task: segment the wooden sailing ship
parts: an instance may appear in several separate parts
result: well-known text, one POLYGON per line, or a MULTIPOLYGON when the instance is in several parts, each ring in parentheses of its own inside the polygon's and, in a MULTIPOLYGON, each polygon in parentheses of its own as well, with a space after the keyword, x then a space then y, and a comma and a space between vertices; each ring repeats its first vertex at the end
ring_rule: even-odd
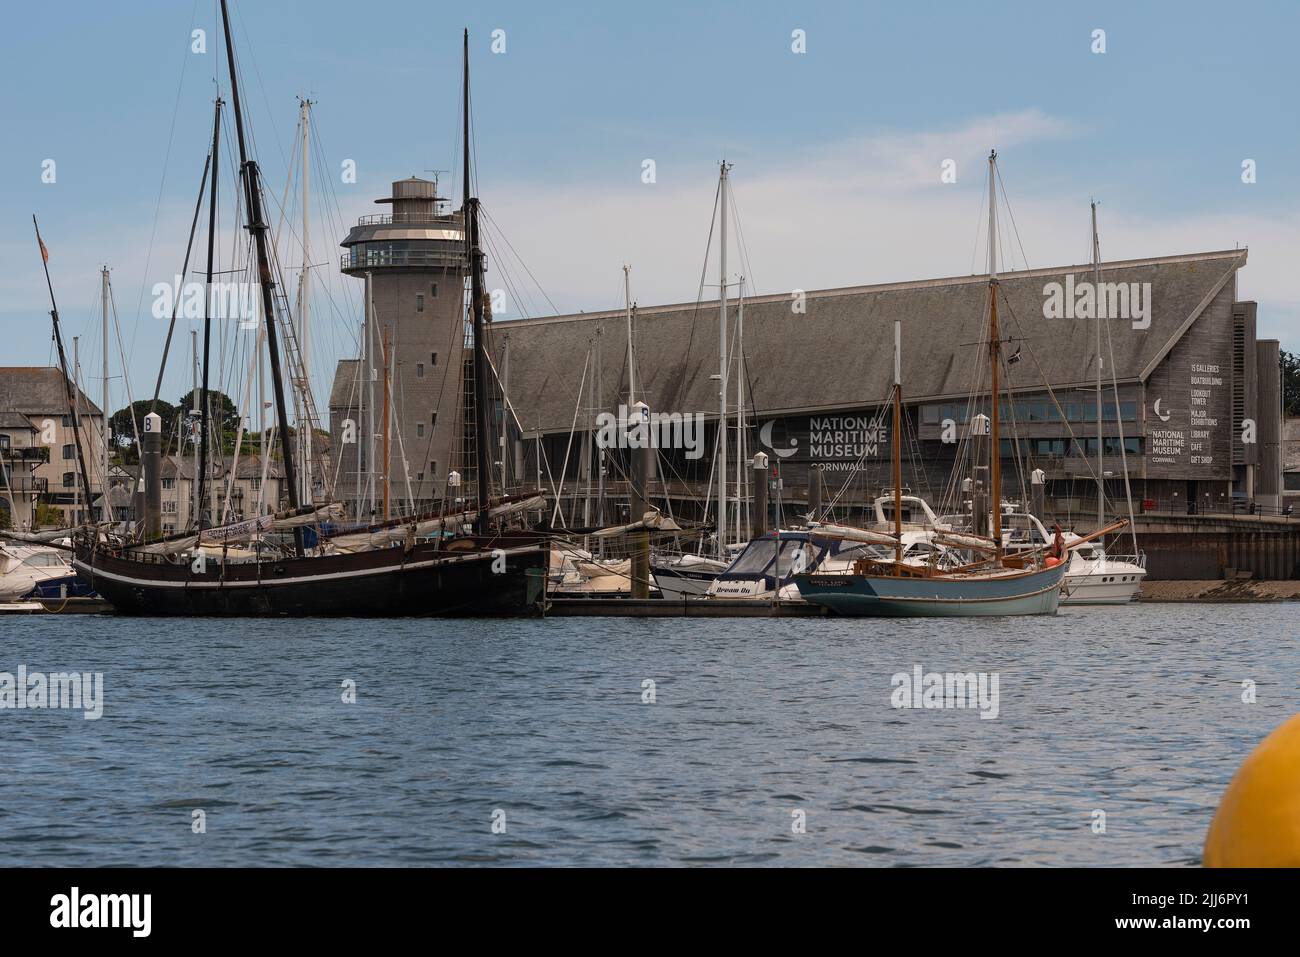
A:
MULTIPOLYGON (((221 11, 240 159, 246 227, 253 239, 265 324, 264 331, 276 409, 278 436, 290 506, 286 512, 234 526, 205 529, 199 512, 197 533, 164 539, 147 533, 134 541, 117 540, 95 525, 82 526, 75 535, 73 564, 78 574, 122 613, 148 615, 490 615, 527 613, 536 609, 544 591, 549 544, 545 534, 508 528, 510 515, 522 514, 521 502, 492 498, 488 449, 488 365, 478 199, 471 196, 468 30, 464 48, 464 240, 471 285, 474 339, 474 405, 477 455, 477 508, 473 511, 393 520, 331 541, 320 519, 337 513, 337 506, 302 504, 294 463, 294 430, 290 428, 277 338, 274 284, 258 163, 247 155, 228 5, 222 0, 221 11), (292 553, 266 555, 255 550, 253 560, 231 560, 231 542, 242 532, 260 533, 269 530, 293 535, 292 553), (303 527, 317 524, 317 543, 304 549, 303 527)), ((206 478, 207 347, 211 318, 205 318, 202 443, 204 454, 195 480, 206 478)), ((220 133, 220 100, 210 161, 216 166, 220 133)), ((52 310, 56 339, 59 335, 57 307, 52 310)), ((211 196, 214 211, 216 195, 214 167, 211 196)), ((210 228, 208 278, 212 277, 210 228)))
POLYGON ((995 188, 996 152, 989 156, 989 333, 988 356, 991 395, 988 437, 991 511, 991 537, 963 534, 936 537, 945 547, 964 549, 973 553, 970 563, 946 570, 902 562, 901 393, 901 323, 895 322, 895 367, 892 394, 893 417, 892 442, 893 490, 893 559, 862 560, 847 574, 804 574, 795 578, 802 598, 839 614, 854 616, 985 616, 1055 614, 1060 599, 1061 584, 1068 567, 1064 548, 1058 544, 1054 555, 1044 548, 1007 556, 1003 546, 1001 503, 999 368, 1001 360, 1001 340, 998 325, 998 283, 995 188))

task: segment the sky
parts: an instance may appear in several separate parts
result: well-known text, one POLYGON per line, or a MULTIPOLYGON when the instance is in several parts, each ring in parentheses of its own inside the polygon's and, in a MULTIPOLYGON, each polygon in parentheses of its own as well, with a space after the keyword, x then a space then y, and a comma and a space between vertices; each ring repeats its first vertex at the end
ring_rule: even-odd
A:
MULTIPOLYGON (((245 111, 275 218, 289 179, 299 95, 313 99, 311 370, 319 397, 327 391, 335 360, 354 353, 360 305, 358 282, 338 275, 338 240, 395 179, 458 167, 461 29, 470 29, 476 188, 490 219, 489 288, 509 287, 499 319, 621 307, 624 262, 631 264, 632 296, 644 305, 694 300, 700 291, 720 160, 729 161, 739 232, 731 273, 744 273, 747 292, 770 293, 968 274, 982 269, 984 158, 995 147, 1016 236, 1009 265, 1035 268, 1089 260, 1088 201, 1098 200, 1103 260, 1250 247, 1238 296, 1259 301, 1259 333, 1300 351, 1300 290, 1293 278, 1300 244, 1300 133, 1295 104, 1300 6, 1293 3, 868 3, 860 2, 450 3, 231 0, 245 111), (941 181, 944 161, 955 163, 956 182, 941 181)), ((110 351, 111 406, 151 394, 167 325, 153 314, 153 286, 178 274, 211 134, 213 97, 230 97, 214 0, 72 1, 7 7, 0 39, 0 117, 0 366, 52 362, 48 299, 30 218, 38 215, 67 337, 79 336, 87 392, 100 395, 100 268, 109 266, 117 320, 110 351)), ((162 396, 173 400, 189 388, 189 321, 182 320, 162 396)), ((231 384, 250 336, 231 327, 214 347, 231 384)), ((218 267, 232 263, 234 200, 223 209, 218 267)), ((221 197, 234 198, 231 144, 222 153, 221 197)), ((459 196, 459 178, 442 171, 442 192, 459 196)), ((296 224, 301 207, 290 198, 282 214, 296 224)), ((202 264, 203 229, 191 270, 202 264)))

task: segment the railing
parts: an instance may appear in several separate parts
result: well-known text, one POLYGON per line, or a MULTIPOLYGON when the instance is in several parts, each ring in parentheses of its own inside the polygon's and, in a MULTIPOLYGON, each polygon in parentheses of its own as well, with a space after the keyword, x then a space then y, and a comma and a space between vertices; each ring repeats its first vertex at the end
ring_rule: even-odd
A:
POLYGON ((466 259, 463 254, 436 250, 400 250, 398 251, 378 251, 359 254, 347 253, 343 254, 340 261, 340 269, 345 271, 395 267, 466 269, 466 259))
POLYGON ((375 214, 360 217, 357 222, 358 226, 363 226, 397 224, 425 224, 434 223, 447 224, 460 226, 459 218, 442 214, 400 213, 398 214, 375 214))
POLYGON ((20 447, 0 446, 0 456, 14 462, 48 462, 50 458, 50 450, 48 446, 24 446, 20 447))

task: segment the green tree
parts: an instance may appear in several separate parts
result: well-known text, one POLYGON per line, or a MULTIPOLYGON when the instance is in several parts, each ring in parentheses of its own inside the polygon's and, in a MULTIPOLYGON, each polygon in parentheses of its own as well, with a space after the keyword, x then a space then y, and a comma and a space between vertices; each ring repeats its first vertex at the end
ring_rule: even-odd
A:
POLYGON ((1300 355, 1282 350, 1280 354, 1280 363, 1282 375, 1282 388, 1283 408, 1285 416, 1300 416, 1300 355))
MULTIPOLYGON (((110 419, 110 427, 116 452, 123 464, 134 464, 139 462, 139 451, 136 446, 136 428, 143 429, 143 419, 150 412, 151 400, 141 399, 113 413, 110 419)), ((160 399, 154 409, 162 420, 162 433, 165 445, 170 437, 176 421, 177 409, 169 403, 160 399)))
MULTIPOLYGON (((240 420, 239 412, 234 402, 225 394, 217 390, 209 390, 208 394, 210 413, 212 417, 212 427, 220 429, 224 433, 237 431, 240 420)), ((182 396, 178 401, 177 409, 187 413, 194 407, 194 389, 182 396)))

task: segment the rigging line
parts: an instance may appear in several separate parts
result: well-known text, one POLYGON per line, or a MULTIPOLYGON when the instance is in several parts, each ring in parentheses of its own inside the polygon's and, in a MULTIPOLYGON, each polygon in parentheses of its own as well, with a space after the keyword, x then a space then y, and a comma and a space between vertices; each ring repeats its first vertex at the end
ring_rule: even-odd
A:
MULTIPOLYGON (((198 218, 205 194, 212 156, 210 148, 205 163, 198 196, 192 221, 181 273, 183 285, 186 276, 196 233, 198 218)), ((177 291, 165 341, 157 379, 150 408, 151 413, 155 411, 162 384, 181 300, 180 290, 177 291)))
POLYGON ((708 266, 708 259, 715 227, 721 192, 721 179, 720 176, 715 191, 715 201, 711 213, 709 231, 702 266, 695 307, 692 313, 690 330, 683 355, 682 364, 684 369, 689 361, 703 296, 708 266))
POLYGON ((1030 268, 1027 257, 1025 254, 1011 206, 1009 196, 1002 178, 1001 168, 999 164, 994 164, 996 174, 999 186, 1002 192, 1004 204, 1012 225, 1017 244, 1019 246, 1023 262, 1027 271, 1030 268))
POLYGON ((554 526, 557 516, 565 528, 564 517, 560 508, 560 497, 563 493, 565 483, 567 479, 567 469, 575 431, 585 392, 587 372, 590 364, 591 356, 591 350, 589 346, 584 364, 578 390, 578 395, 560 474, 560 483, 557 490, 554 509, 550 525, 554 526))
MULTIPOLYGON (((156 202, 144 269, 136 308, 137 324, 133 329, 132 344, 133 352, 138 328, 138 319, 147 286, 156 234, 166 182, 178 114, 184 86, 185 71, 190 55, 188 49, 182 55, 181 68, 169 131, 168 142, 164 155, 163 170, 156 202)), ((190 30, 193 31, 199 0, 194 0, 190 16, 190 30)))
POLYGON ((529 268, 510 242, 504 231, 496 222, 484 206, 480 202, 480 210, 493 230, 499 233, 502 240, 535 285, 552 309, 553 314, 560 315, 559 310, 529 268))
MULTIPOLYGON (((142 449, 140 434, 130 382, 128 366, 116 309, 113 286, 110 277, 109 286, 109 298, 119 352, 119 357, 122 364, 123 377, 133 431, 135 437, 137 450, 142 449)), ((106 417, 110 414, 107 410, 103 410, 106 417)), ((105 350, 109 346, 105 342, 105 350)))
POLYGON ((975 240, 972 245, 972 256, 970 272, 973 276, 976 272, 975 265, 977 260, 982 236, 985 232, 980 228, 984 223, 984 212, 986 207, 987 177, 980 177, 981 185, 981 194, 975 229, 975 240))
POLYGON ((1140 554, 1137 538, 1135 518, 1132 503, 1131 487, 1127 465, 1126 444, 1123 428, 1123 417, 1115 369, 1114 355, 1109 322, 1105 322, 1105 328, 1110 364, 1110 376, 1115 399, 1116 419, 1119 436, 1119 444, 1121 460, 1121 467, 1123 472, 1129 525, 1134 548, 1135 562, 1140 554))

